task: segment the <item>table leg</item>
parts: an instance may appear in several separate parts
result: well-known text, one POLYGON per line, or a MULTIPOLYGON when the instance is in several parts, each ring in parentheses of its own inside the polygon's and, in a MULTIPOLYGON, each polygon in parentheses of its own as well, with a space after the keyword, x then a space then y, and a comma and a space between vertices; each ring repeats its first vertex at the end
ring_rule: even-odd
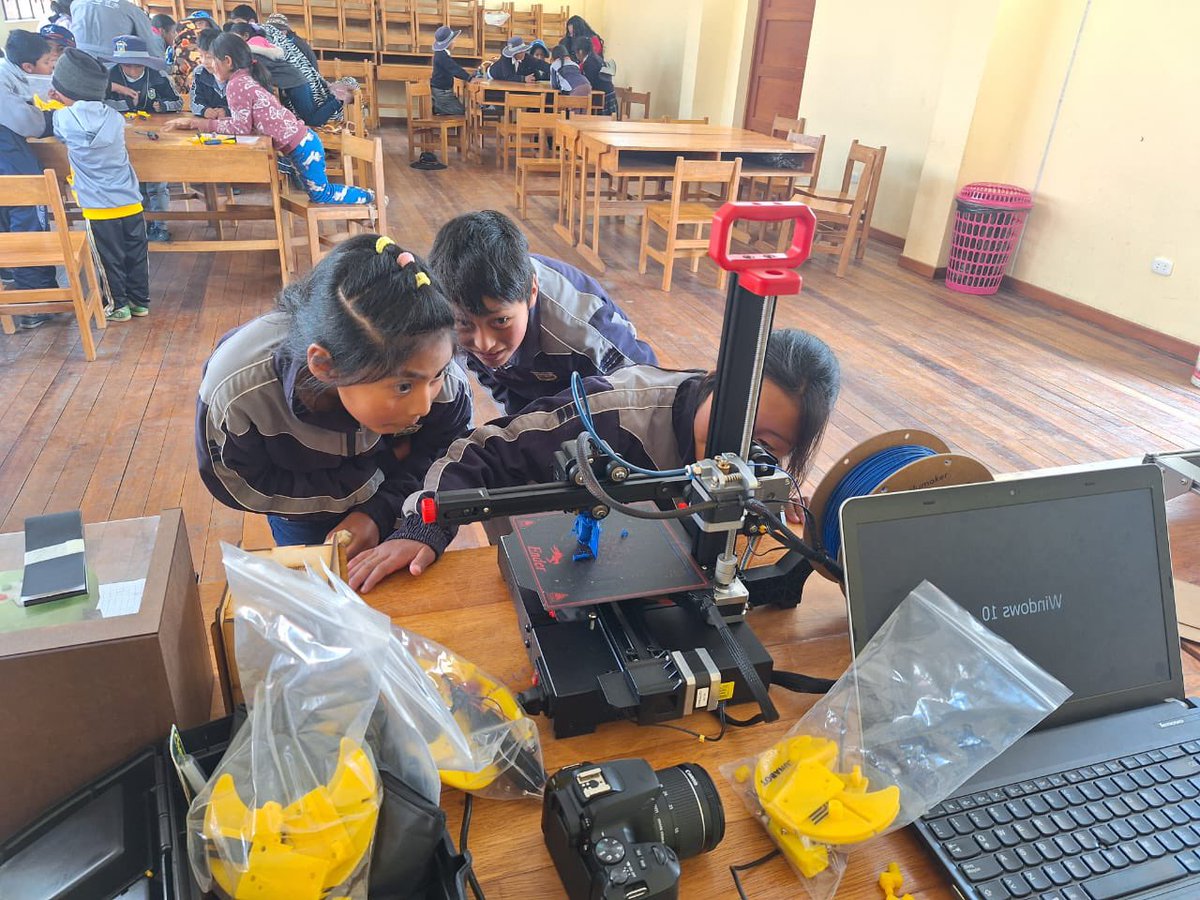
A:
POLYGON ((569 146, 565 141, 560 150, 560 179, 558 203, 558 220, 554 227, 556 234, 569 245, 574 246, 575 242, 572 230, 574 206, 574 197, 575 145, 573 141, 569 146))
MULTIPOLYGON (((220 202, 217 191, 217 185, 212 183, 205 183, 204 185, 206 208, 209 212, 214 212, 220 210, 220 202)), ((222 220, 216 219, 213 223, 219 241, 224 239, 224 229, 222 220)))
POLYGON ((589 160, 589 154, 585 145, 584 150, 582 203, 580 213, 580 244, 577 249, 581 256, 597 271, 604 272, 606 267, 599 254, 599 239, 601 184, 601 172, 600 155, 597 154, 590 160, 594 168, 592 206, 592 237, 590 245, 585 241, 586 225, 586 185, 589 160))

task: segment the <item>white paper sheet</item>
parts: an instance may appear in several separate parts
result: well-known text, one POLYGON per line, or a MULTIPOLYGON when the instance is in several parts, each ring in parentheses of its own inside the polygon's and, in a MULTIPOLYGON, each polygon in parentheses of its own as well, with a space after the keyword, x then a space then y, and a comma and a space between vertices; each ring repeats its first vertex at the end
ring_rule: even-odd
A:
POLYGON ((102 617, 106 618, 136 614, 140 609, 145 586, 145 578, 137 580, 104 584, 99 585, 99 593, 98 608, 102 617))

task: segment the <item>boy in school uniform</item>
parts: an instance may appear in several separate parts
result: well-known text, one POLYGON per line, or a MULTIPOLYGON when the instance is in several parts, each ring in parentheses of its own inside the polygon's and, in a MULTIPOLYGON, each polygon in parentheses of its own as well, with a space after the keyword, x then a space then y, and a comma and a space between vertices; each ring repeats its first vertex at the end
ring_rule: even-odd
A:
MULTIPOLYGON (((4 58, 0 60, 0 175, 40 175, 42 170, 26 139, 47 136, 51 131, 51 115, 36 108, 33 103, 34 87, 29 76, 48 76, 53 70, 53 49, 43 36, 26 30, 14 30, 7 39, 4 58)), ((0 197, 0 232, 35 232, 48 230, 45 209, 38 207, 5 207, 0 197)), ((57 287, 54 267, 49 266, 0 269, 4 282, 19 290, 50 289, 57 287)), ((35 328, 52 318, 46 314, 13 317, 21 328, 35 328)))
POLYGON ((473 76, 451 57, 451 49, 454 41, 462 32, 452 30, 449 26, 443 25, 434 34, 432 72, 430 83, 433 111, 435 115, 464 115, 465 107, 454 91, 454 79, 469 82, 473 76))
POLYGON ((225 118, 229 116, 228 103, 225 92, 225 84, 217 80, 212 71, 212 60, 209 52, 214 41, 221 32, 215 29, 206 29, 197 35, 196 42, 199 53, 199 65, 192 70, 192 90, 190 96, 190 108, 194 116, 209 119, 225 118))
POLYGON ((606 375, 629 365, 658 363, 652 348, 638 340, 636 328, 596 281, 563 261, 530 254, 526 238, 513 220, 492 209, 461 215, 443 225, 435 239, 429 261, 455 310, 459 343, 467 352, 467 366, 509 416, 517 413, 536 400, 568 390, 572 371, 585 376, 606 375))
POLYGON ((532 82, 536 79, 532 74, 520 74, 520 68, 530 47, 522 38, 514 36, 507 41, 501 52, 501 58, 495 61, 488 70, 488 77, 494 81, 517 82, 532 82))
POLYGON ((54 67, 50 96, 65 106, 53 112, 54 135, 66 146, 72 173, 72 184, 94 248, 99 259, 101 275, 111 306, 105 314, 109 321, 120 322, 149 315, 149 282, 146 229, 140 189, 125 144, 125 121, 121 113, 107 105, 108 73, 100 62, 78 49, 67 49, 54 67))
MULTIPOLYGON (((168 113, 179 112, 183 104, 165 73, 166 64, 163 59, 149 52, 145 41, 136 35, 122 35, 114 38, 111 57, 114 64, 108 73, 108 97, 116 102, 118 108, 128 112, 168 113)), ((148 182, 141 185, 144 208, 154 212, 168 211, 170 202, 169 185, 164 182, 148 182)), ((170 240, 170 234, 165 224, 157 221, 148 223, 148 240, 165 243, 170 240)))

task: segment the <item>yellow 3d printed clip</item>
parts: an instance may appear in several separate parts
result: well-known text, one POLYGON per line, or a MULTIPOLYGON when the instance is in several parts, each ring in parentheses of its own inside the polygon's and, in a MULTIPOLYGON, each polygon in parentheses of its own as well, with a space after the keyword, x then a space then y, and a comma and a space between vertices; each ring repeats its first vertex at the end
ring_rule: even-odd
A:
POLYGON ((139 110, 124 113, 124 117, 131 120, 140 119, 149 119, 150 115, 148 112, 139 110))
MULTIPOLYGON (((812 877, 828 867, 827 845, 842 845, 860 842, 880 833, 893 822, 899 812, 900 792, 894 784, 873 792, 868 791, 868 780, 856 765, 848 774, 834 771, 839 752, 837 744, 829 740, 801 735, 784 739, 759 756, 753 775, 755 790, 767 829, 790 861, 807 877, 812 877)), ((735 773, 742 782, 751 776, 747 766, 735 773)))
POLYGON ((44 100, 41 96, 34 94, 33 101, 35 108, 44 111, 50 111, 67 108, 59 100, 44 100))
POLYGON ((349 738, 341 739, 337 766, 328 784, 317 787, 286 807, 272 801, 252 811, 239 797, 231 774, 222 775, 213 788, 204 822, 204 837, 209 844, 208 857, 213 877, 228 898, 244 900, 320 900, 352 874, 371 844, 379 812, 378 778, 373 764, 362 747, 349 738))
MULTIPOLYGON (((438 671, 430 674, 438 681, 445 700, 465 732, 492 727, 523 718, 524 714, 512 693, 503 685, 488 678, 472 663, 458 659, 438 660, 438 671)), ((440 779, 446 786, 464 791, 477 791, 486 788, 501 774, 501 768, 494 762, 476 772, 439 769, 440 779)), ((449 739, 444 735, 440 735, 430 746, 434 759, 443 758, 450 753, 449 739)))

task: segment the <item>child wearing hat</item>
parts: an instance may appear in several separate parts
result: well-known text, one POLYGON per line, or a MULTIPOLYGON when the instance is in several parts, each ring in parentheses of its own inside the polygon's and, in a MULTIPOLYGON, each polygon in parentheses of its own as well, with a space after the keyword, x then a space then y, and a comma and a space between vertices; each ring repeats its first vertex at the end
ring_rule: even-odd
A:
POLYGON ((123 116, 104 101, 108 93, 108 73, 100 62, 77 48, 66 49, 54 67, 50 96, 64 105, 53 113, 53 134, 66 146, 72 173, 72 183, 100 268, 101 279, 109 299, 106 317, 109 321, 122 322, 149 315, 149 279, 146 230, 141 194, 125 143, 125 122, 123 116))
MULTIPOLYGON (((142 111, 152 113, 180 112, 182 103, 165 73, 166 64, 163 59, 149 52, 143 39, 134 35, 121 35, 113 39, 112 59, 114 63, 108 74, 108 97, 116 101, 118 109, 130 112, 142 111)), ((168 211, 170 202, 169 185, 164 182, 148 182, 141 185, 144 207, 151 212, 168 211)), ((149 241, 166 242, 170 240, 170 234, 164 222, 150 221, 147 229, 149 241)))
POLYGON ((540 39, 535 39, 530 44, 530 48, 518 69, 518 73, 523 79, 528 80, 526 76, 533 75, 533 81, 548 81, 550 77, 550 51, 546 44, 540 39))
POLYGON ((65 49, 75 47, 76 43, 73 34, 66 27, 56 24, 48 24, 39 29, 39 33, 50 45, 52 53, 52 59, 55 63, 65 49))
POLYGON ((454 41, 462 31, 453 31, 449 26, 443 25, 434 34, 432 73, 430 81, 433 111, 434 115, 462 115, 466 112, 464 106, 453 90, 454 79, 469 81, 472 76, 452 58, 450 51, 454 41))
POLYGON ((508 40, 502 51, 502 56, 492 64, 488 71, 488 77, 495 81, 518 82, 531 82, 535 80, 534 76, 530 74, 523 76, 519 73, 519 67, 531 46, 521 38, 514 36, 508 40))

